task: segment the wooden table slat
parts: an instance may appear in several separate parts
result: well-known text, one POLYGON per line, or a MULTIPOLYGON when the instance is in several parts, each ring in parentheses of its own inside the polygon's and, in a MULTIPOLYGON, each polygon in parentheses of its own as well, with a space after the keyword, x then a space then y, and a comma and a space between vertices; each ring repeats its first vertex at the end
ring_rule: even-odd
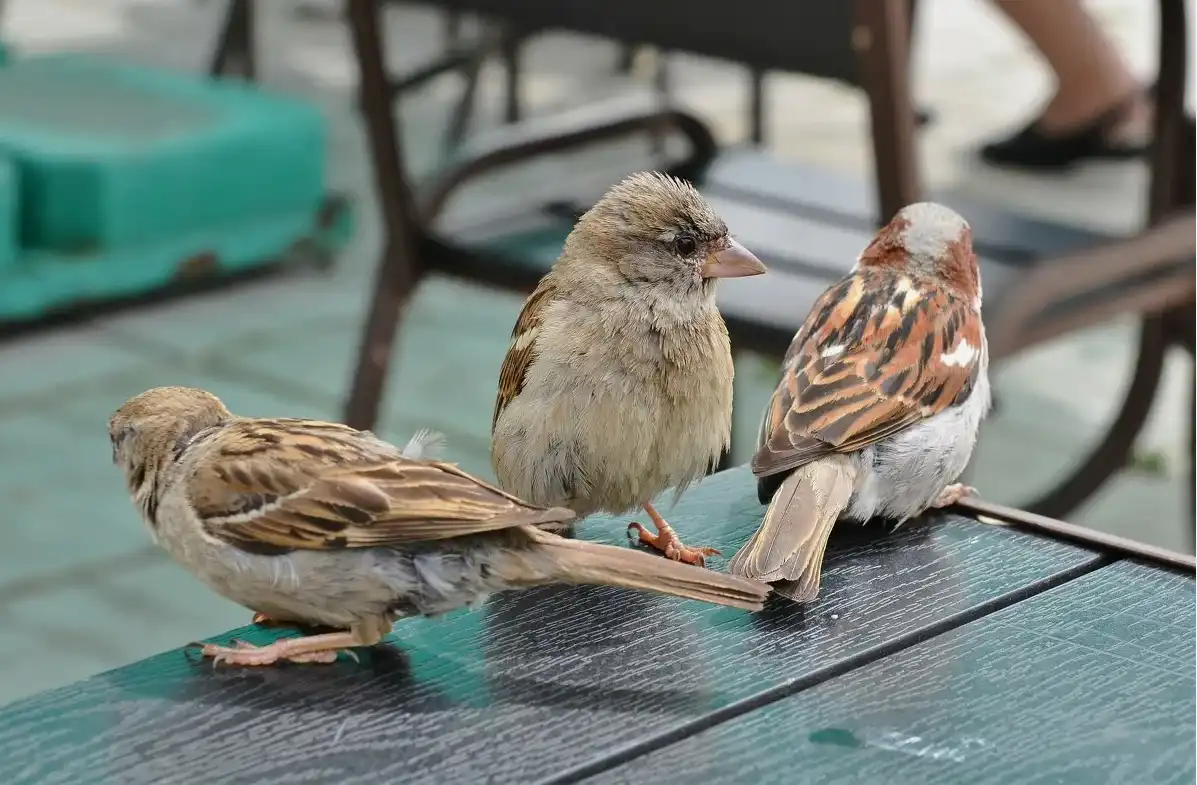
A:
MULTIPOLYGON (((886 646, 896 638, 936 629, 956 617, 1104 560, 1090 551, 951 515, 909 523, 894 533, 848 529, 834 537, 821 600, 806 608, 782 603, 757 615, 604 589, 563 588, 497 596, 481 611, 455 613, 440 620, 402 620, 389 646, 363 653, 362 664, 235 670, 190 665, 177 650, 0 709, 0 781, 51 783, 273 782, 402 783, 528 783, 554 777, 647 739, 699 722, 705 717, 886 646)), ((690 543, 711 543, 729 557, 759 523, 762 513, 749 472, 742 468, 710 477, 666 514, 690 543)), ((583 523, 581 535, 621 543, 626 522, 594 518, 583 523)), ((251 630, 245 637, 260 642, 270 633, 251 630)))
POLYGON ((907 650, 584 781, 588 785, 659 782, 752 783, 759 785, 846 782, 894 782, 931 785, 985 784, 1056 785, 1190 785, 1195 778, 1194 623, 1194 580, 1190 577, 1123 560, 907 650))

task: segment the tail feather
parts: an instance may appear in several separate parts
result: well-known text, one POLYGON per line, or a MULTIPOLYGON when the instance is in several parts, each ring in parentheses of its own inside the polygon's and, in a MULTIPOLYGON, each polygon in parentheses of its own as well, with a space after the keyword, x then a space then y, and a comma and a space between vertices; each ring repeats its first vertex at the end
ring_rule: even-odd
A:
POLYGON ((552 565, 550 579, 571 584, 605 585, 658 593, 751 611, 760 610, 771 589, 764 583, 674 561, 632 549, 564 538, 539 530, 527 528, 528 533, 539 543, 541 553, 552 565))
POLYGON ((817 598, 821 576, 821 568, 830 532, 841 513, 850 501, 856 472, 849 459, 838 456, 821 459, 793 470, 776 491, 760 527, 745 546, 736 553, 729 564, 729 573, 772 583, 775 592, 796 601, 806 602, 817 598))

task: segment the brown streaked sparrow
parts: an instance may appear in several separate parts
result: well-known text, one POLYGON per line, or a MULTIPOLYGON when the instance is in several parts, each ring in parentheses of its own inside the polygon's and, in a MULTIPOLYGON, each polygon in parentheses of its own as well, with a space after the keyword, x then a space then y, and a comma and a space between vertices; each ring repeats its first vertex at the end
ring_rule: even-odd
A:
MULTIPOLYGON (((335 628, 342 631, 281 640, 264 647, 203 645, 202 654, 230 664, 267 665, 279 660, 331 663, 341 650, 378 643, 402 616, 435 615, 484 600, 490 593, 550 583, 599 584, 657 592, 750 610, 759 610, 769 588, 758 582, 668 562, 629 549, 565 539, 536 527, 572 520, 571 510, 532 506, 445 463, 409 456, 367 432, 332 423, 297 419, 253 419, 234 416, 212 394, 189 387, 154 388, 127 401, 109 422, 114 461, 123 469, 130 493, 157 543, 219 594, 273 618, 335 628)), ((411 447, 417 453, 428 441, 423 438, 411 447)))
POLYGON ((682 490, 713 467, 730 442, 733 366, 727 330, 714 301, 717 279, 762 274, 766 267, 731 237, 725 224, 692 185, 661 173, 638 173, 615 185, 576 223, 556 264, 527 300, 515 326, 502 368, 492 424, 492 465, 502 488, 537 505, 570 507, 582 517, 601 510, 618 515, 641 506, 658 532, 652 536, 638 522, 630 525, 642 541, 673 559, 701 565, 713 549, 685 547, 651 502, 664 489, 682 490))
POLYGON ((817 597, 824 552, 831 529, 839 518, 862 523, 875 515, 904 521, 931 507, 948 506, 975 489, 954 482, 965 469, 977 439, 979 425, 989 409, 988 352, 981 316, 981 287, 970 227, 956 212, 935 203, 917 203, 903 208, 862 253, 853 271, 821 295, 792 342, 782 364, 781 379, 764 416, 752 468, 758 479, 758 495, 769 507, 758 531, 730 562, 729 572, 770 582, 778 594, 800 602, 817 597))

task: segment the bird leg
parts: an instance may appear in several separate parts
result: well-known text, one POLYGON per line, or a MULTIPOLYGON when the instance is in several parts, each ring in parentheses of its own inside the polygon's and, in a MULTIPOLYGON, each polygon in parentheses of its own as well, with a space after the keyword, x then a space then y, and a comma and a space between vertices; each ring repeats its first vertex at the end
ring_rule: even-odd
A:
POLYGON ((252 618, 251 623, 255 625, 270 627, 291 626, 288 622, 284 620, 274 618, 265 613, 260 612, 256 612, 252 618))
POLYGON ((937 508, 943 508, 955 504, 963 498, 977 494, 977 490, 970 486, 960 483, 956 483, 946 487, 932 503, 930 507, 937 508))
POLYGON ((353 630, 281 639, 265 646, 257 646, 236 639, 231 647, 214 644, 192 644, 201 648, 201 656, 213 658, 213 667, 222 663, 230 665, 253 666, 271 665, 281 660, 296 663, 314 663, 329 664, 334 662, 342 651, 357 662, 358 658, 353 648, 373 645, 379 643, 389 629, 388 623, 357 626, 353 630))
POLYGON ((256 612, 250 622, 255 625, 270 628, 288 627, 297 629, 308 635, 312 635, 324 632, 336 631, 336 628, 311 624, 299 621, 293 621, 283 618, 274 617, 262 612, 256 612))
POLYGON ((719 554, 719 550, 709 547, 693 547, 684 545, 674 530, 660 515, 651 503, 645 503, 643 507, 657 531, 656 535, 650 534, 638 521, 628 525, 629 536, 633 530, 637 532, 640 544, 646 545, 662 552, 666 558, 705 567, 705 557, 719 554))

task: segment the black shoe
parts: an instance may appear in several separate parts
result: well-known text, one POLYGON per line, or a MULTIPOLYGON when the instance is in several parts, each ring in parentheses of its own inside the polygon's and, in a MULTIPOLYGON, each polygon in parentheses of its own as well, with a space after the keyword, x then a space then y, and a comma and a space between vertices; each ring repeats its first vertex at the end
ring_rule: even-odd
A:
POLYGON ((981 158, 991 165, 1033 169, 1064 170, 1086 159, 1125 160, 1142 156, 1148 149, 1147 143, 1129 143, 1111 140, 1112 130, 1125 116, 1132 102, 1139 99, 1137 95, 1119 103, 1079 129, 1060 135, 1048 134, 1039 129, 1035 120, 1015 134, 1005 139, 984 145, 980 151, 981 158))

